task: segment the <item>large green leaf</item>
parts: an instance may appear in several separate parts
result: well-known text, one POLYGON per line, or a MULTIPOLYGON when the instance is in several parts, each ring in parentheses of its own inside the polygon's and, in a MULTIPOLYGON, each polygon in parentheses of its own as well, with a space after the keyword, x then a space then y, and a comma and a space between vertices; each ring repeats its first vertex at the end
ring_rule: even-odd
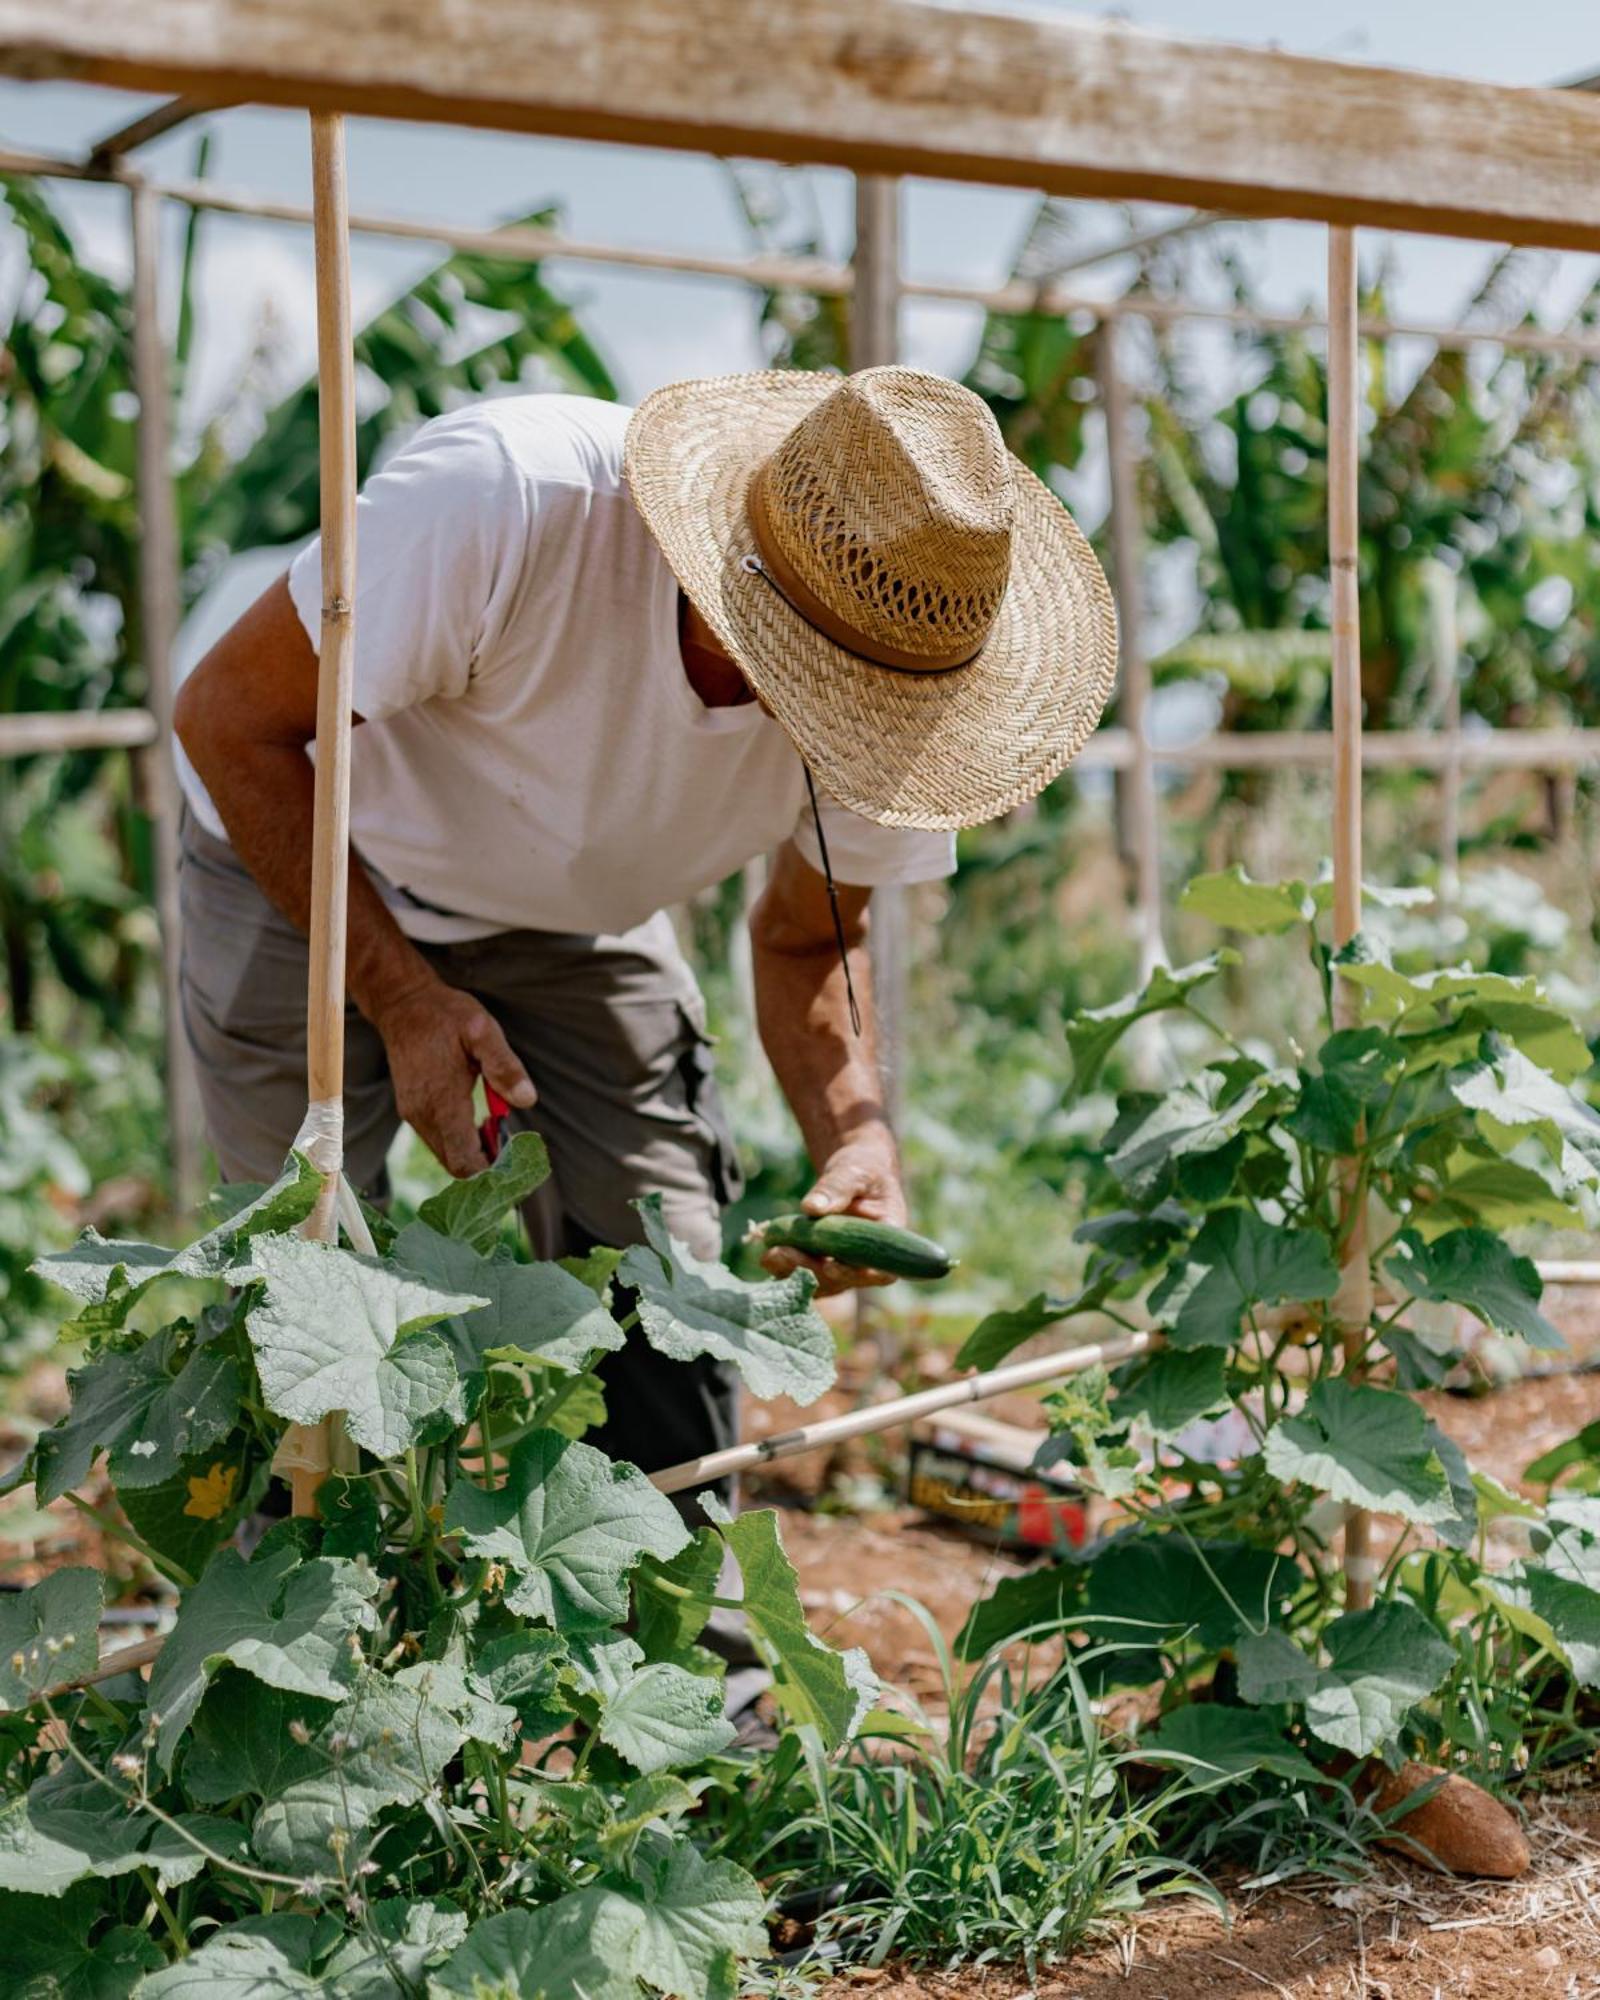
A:
POLYGON ((127 1519, 146 1545, 190 1576, 197 1576, 216 1549, 232 1536, 246 1508, 254 1504, 254 1441, 242 1427, 196 1458, 182 1460, 173 1477, 153 1487, 118 1487, 117 1498, 127 1519))
POLYGON ((193 1880, 207 1863, 198 1843, 236 1859, 243 1858, 242 1830, 235 1822, 183 1813, 169 1823, 128 1805, 124 1787, 85 1772, 74 1763, 64 1763, 0 1808, 0 1888, 58 1897, 86 1877, 111 1878, 146 1868, 165 1887, 193 1880))
POLYGON ((1022 1634, 1038 1631, 1041 1638, 1069 1623, 1083 1599, 1087 1570, 1080 1564, 1048 1564, 999 1581, 989 1596, 975 1604, 957 1638, 956 1651, 963 1660, 976 1661, 1022 1634))
POLYGON ((1503 1239, 1484 1229, 1465 1227, 1425 1241, 1413 1230, 1401 1234, 1384 1268, 1399 1288, 1419 1298, 1462 1305, 1497 1331, 1519 1336, 1539 1348, 1562 1349, 1566 1344, 1561 1334, 1538 1309, 1544 1286, 1533 1260, 1513 1252, 1503 1239))
POLYGON ((1175 1533, 1119 1537, 1106 1545, 1089 1566, 1082 1628, 1093 1636, 1142 1647, 1190 1638, 1208 1652, 1231 1645, 1240 1634, 1264 1627, 1281 1617, 1284 1604, 1302 1585, 1303 1577, 1291 1558, 1235 1542, 1199 1542, 1175 1533))
POLYGON ((25 1708, 37 1694, 70 1678, 91 1672, 98 1663, 98 1630, 103 1601, 104 1581, 100 1573, 84 1566, 58 1569, 20 1592, 0 1595, 0 1712, 25 1708))
POLYGON ((322 1185, 322 1177, 304 1156, 293 1153, 282 1176, 191 1243, 178 1249, 145 1243, 107 1241, 90 1228, 72 1249, 41 1258, 33 1269, 84 1302, 104 1301, 110 1291, 128 1288, 134 1297, 160 1277, 208 1278, 222 1276, 234 1261, 237 1244, 257 1234, 290 1231, 312 1211, 322 1185))
POLYGON ((252 1244, 248 1262, 231 1273, 236 1282, 264 1280, 265 1292, 246 1318, 266 1402, 277 1415, 307 1425, 334 1411, 344 1411, 350 1438, 379 1457, 395 1457, 412 1445, 431 1416, 459 1405, 460 1381, 448 1344, 431 1329, 437 1322, 487 1303, 485 1297, 444 1291, 411 1278, 379 1260, 297 1237, 263 1237, 252 1244))
POLYGON ((634 1629, 646 1658, 690 1665, 697 1657, 696 1644, 712 1610, 724 1562, 724 1545, 715 1528, 702 1527, 679 1554, 665 1563, 647 1557, 636 1572, 633 1585, 634 1629))
POLYGON ((472 1659, 473 1682, 484 1687, 495 1702, 510 1705, 516 1712, 524 1737, 539 1741, 556 1733, 570 1721, 575 1710, 569 1697, 572 1678, 567 1641, 553 1630, 520 1628, 495 1634, 478 1648, 472 1659))
POLYGON ((460 1533, 469 1551, 504 1563, 517 1579, 505 1598, 510 1610, 563 1628, 616 1625, 627 1615, 627 1577, 643 1555, 671 1558, 690 1540, 677 1512, 636 1467, 614 1462, 595 1449, 547 1431, 535 1433, 512 1450, 502 1486, 489 1491, 463 1478, 449 1492, 444 1520, 449 1530, 460 1533))
POLYGON ((1600 1182, 1600 1118, 1574 1093, 1514 1048, 1504 1047, 1490 1060, 1454 1073, 1450 1087, 1457 1101, 1475 1113, 1478 1129, 1500 1153, 1510 1153, 1524 1138, 1535 1137, 1547 1148, 1568 1187, 1593 1186, 1600 1182))
POLYGON ((1141 1427, 1158 1440, 1173 1438, 1200 1419, 1230 1407, 1224 1354, 1213 1347, 1184 1352, 1168 1349, 1153 1354, 1116 1392, 1112 1411, 1120 1422, 1141 1427))
POLYGON ((180 1322, 161 1330, 135 1348, 102 1352, 69 1376, 72 1404, 69 1416, 39 1440, 35 1455, 36 1491, 45 1505, 84 1483, 99 1450, 109 1451, 111 1476, 119 1489, 156 1486, 177 1476, 185 1460, 206 1450, 235 1428, 245 1384, 244 1368, 218 1343, 195 1343, 187 1326, 180 1322))
POLYGON ((1076 1228, 1073 1240, 1089 1245, 1092 1257, 1108 1259, 1118 1271, 1120 1283, 1163 1262, 1173 1245, 1192 1231, 1195 1218, 1178 1204, 1166 1200, 1147 1210, 1121 1209, 1091 1217, 1076 1228))
POLYGON ((1252 1210, 1235 1207, 1213 1212, 1195 1237, 1180 1265, 1175 1265, 1151 1294, 1150 1305, 1175 1348, 1230 1347, 1241 1337, 1247 1317, 1256 1306, 1329 1299, 1338 1286, 1338 1268, 1326 1238, 1316 1231, 1266 1223, 1252 1210))
MULTIPOLYGON (((387 1807, 412 1803, 424 1797, 473 1732, 475 1701, 455 1669, 441 1663, 423 1663, 388 1674, 364 1670, 343 1702, 309 1721, 303 1707, 294 1713, 307 1735, 297 1760, 284 1753, 273 1763, 264 1739, 275 1718, 287 1728, 293 1701, 274 1689, 257 1690, 253 1702, 240 1705, 239 1730, 251 1740, 232 1751, 218 1733, 228 1728, 226 1715, 217 1715, 205 1733, 197 1721, 195 1747, 185 1761, 184 1776, 198 1797, 223 1799, 248 1790, 262 1799, 250 1836, 257 1853, 268 1866, 291 1873, 327 1873, 334 1864, 334 1841, 346 1865, 353 1868, 377 1834, 376 1815, 387 1807)), ((501 1739, 516 1722, 513 1709, 499 1708, 501 1739)))
POLYGON ((639 2000, 640 1988, 634 1971, 639 1925, 636 1909, 624 1900, 608 1901, 594 1891, 569 1895, 535 1909, 514 1909, 480 1920, 427 1985, 430 2000, 457 1995, 467 2000, 593 2000, 639 2000))
POLYGON ((1144 1762, 1172 1766, 1183 1772, 1191 1785, 1204 1788, 1222 1784, 1263 1771, 1299 1783, 1326 1782, 1309 1761, 1285 1736, 1282 1729, 1268 1714, 1207 1703, 1188 1703, 1165 1717, 1154 1734, 1140 1740, 1140 1755, 1144 1762))
POLYGON ((995 1310, 984 1317, 966 1338, 954 1361, 958 1368, 988 1369, 995 1366, 1025 1341, 1059 1323, 1081 1313, 1095 1310, 1103 1304, 1111 1288, 1109 1276, 1092 1281, 1071 1297, 1061 1298, 1038 1292, 1020 1308, 995 1310))
POLYGON ((1274 935, 1315 920, 1317 905, 1305 882, 1294 880, 1276 883, 1256 882, 1237 864, 1227 870, 1193 877, 1185 886, 1179 898, 1179 907, 1224 927, 1250 935, 1274 935))
POLYGON ((1478 1004, 1536 1004, 1541 998, 1537 980, 1512 977, 1467 966, 1439 968, 1413 975, 1395 969, 1384 947, 1369 934, 1359 934, 1333 959, 1337 975, 1363 991, 1365 1012, 1371 1020, 1393 1023, 1453 1000, 1478 1004))
POLYGON ((1554 1005, 1535 1000, 1485 999, 1468 1003, 1440 1056, 1442 1060, 1458 1062, 1473 1058, 1481 1035, 1489 1031, 1505 1038, 1530 1060, 1567 1084, 1587 1074, 1594 1061, 1585 1037, 1569 1015, 1554 1005))
POLYGON ((348 1936, 322 1964, 319 1975, 328 2000, 396 2000, 425 1990, 428 1969, 463 1942, 469 1928, 467 1915, 445 1898, 413 1899, 390 1897, 368 1905, 361 1933, 348 1936))
POLYGON ((1142 991, 1109 1006, 1077 1011, 1066 1024, 1066 1038, 1073 1063, 1072 1088, 1079 1093, 1092 1088, 1112 1050, 1135 1023, 1151 1015, 1183 1004, 1191 992, 1215 979, 1226 966, 1238 963, 1238 954, 1228 949, 1180 968, 1155 967, 1142 991))
POLYGON ((646 1776, 695 1764, 727 1747, 736 1733, 726 1717, 722 1684, 674 1664, 652 1663, 640 1666, 601 1706, 599 1737, 646 1776))
POLYGON ((1499 1604, 1510 1620, 1565 1662, 1582 1685, 1600 1688, 1600 1502, 1590 1499, 1553 1499, 1544 1519, 1531 1530, 1534 1554, 1502 1573, 1486 1575, 1480 1587, 1499 1604))
POLYGON ((1456 1510, 1445 1468, 1431 1444, 1427 1421, 1418 1406, 1404 1393, 1333 1379, 1315 1384, 1301 1413, 1281 1420, 1267 1435, 1264 1452, 1266 1466, 1279 1480, 1297 1482, 1362 1508, 1396 1514, 1421 1525, 1451 1520, 1456 1510))
POLYGON ((1223 1153, 1245 1132, 1293 1103, 1297 1084, 1291 1071, 1262 1071, 1239 1088, 1217 1069, 1209 1069, 1160 1097, 1129 1095, 1119 1101, 1119 1117, 1106 1139, 1111 1171, 1136 1202, 1153 1201, 1166 1192, 1175 1176, 1223 1153))
POLYGON ((483 1257, 466 1242, 444 1236, 418 1221, 401 1230, 393 1249, 394 1261, 439 1290, 479 1295, 488 1302, 464 1316, 453 1315, 438 1328, 469 1388, 469 1403, 475 1406, 488 1363, 502 1359, 580 1371, 597 1352, 617 1350, 624 1342, 623 1332, 590 1288, 554 1262, 524 1263, 505 1256, 483 1257))
POLYGON ((1513 1157, 1486 1158, 1465 1147, 1450 1155, 1443 1170, 1440 1197, 1435 1213, 1445 1222, 1464 1218, 1496 1230, 1541 1223, 1558 1229, 1582 1226, 1582 1213, 1559 1176, 1540 1159, 1538 1166, 1513 1157))
POLYGON ((739 1565, 743 1584, 742 1603, 748 1627, 773 1670, 775 1697, 792 1723, 814 1727, 830 1749, 839 1746, 855 1732, 877 1695, 878 1683, 865 1653, 859 1647, 837 1652, 811 1630, 801 1605, 797 1575, 781 1544, 776 1513, 770 1508, 733 1516, 709 1494, 702 1502, 739 1565))
POLYGON ((1237 1649, 1240 1696, 1255 1705, 1303 1704, 1308 1727, 1322 1742, 1364 1758, 1394 1741, 1408 1713, 1442 1683, 1455 1660, 1455 1652, 1417 1608, 1398 1600, 1335 1619, 1324 1634, 1329 1663, 1322 1667, 1279 1630, 1246 1638, 1237 1649))
POLYGON ((496 1241, 503 1219, 541 1186, 551 1172, 546 1142, 535 1132, 520 1132, 513 1135, 489 1168, 473 1176, 453 1182, 421 1203, 417 1213, 422 1224, 445 1237, 457 1239, 485 1253, 496 1241))
POLYGON ((832 1384, 837 1366, 833 1334, 810 1306, 816 1278, 802 1269, 781 1280, 743 1281, 719 1263, 702 1260, 668 1233, 659 1195, 636 1201, 648 1244, 628 1249, 618 1269, 619 1280, 637 1293, 639 1320, 652 1346, 676 1361, 690 1361, 704 1354, 735 1365, 751 1392, 764 1399, 784 1395, 801 1404, 812 1402, 832 1384))
POLYGON ((240 1925, 210 1936, 186 1958, 149 1978, 139 1990, 139 2000, 335 2000, 328 1987, 305 1970, 306 1961, 287 1947, 282 1935, 260 1935, 250 1926, 240 1925))
POLYGON ((86 1883, 59 1900, 36 1894, 0 1893, 0 1935, 9 1993, 17 2000, 130 2000, 144 1975, 163 1965, 163 1954, 148 1933, 122 1924, 94 1932, 104 1912, 104 1893, 86 1883))
POLYGON ((537 1993, 544 2000, 634 2000, 637 1982, 680 2000, 707 2000, 726 1976, 729 1962, 753 1957, 766 1950, 765 1899, 753 1879, 730 1861, 705 1861, 693 1846, 645 1833, 630 1876, 611 1875, 532 1912, 512 1912, 480 1922, 431 1983, 434 1993, 467 1996, 467 2000, 518 2000, 537 1993))
POLYGON ((357 1673, 351 1643, 355 1635, 375 1629, 378 1578, 369 1568, 343 1559, 302 1560, 292 1540, 271 1537, 248 1564, 232 1549, 221 1551, 182 1601, 176 1622, 150 1675, 147 1706, 157 1728, 158 1758, 166 1770, 214 1672, 229 1662, 273 1687, 335 1701, 341 1699, 357 1673))
POLYGON ((1300 1072, 1300 1102, 1285 1120, 1285 1130, 1319 1150, 1342 1156, 1357 1150, 1360 1124, 1386 1096, 1405 1053, 1402 1044, 1378 1027, 1339 1030, 1325 1040, 1318 1052, 1316 1069, 1300 1072))
POLYGON ((388 1675, 365 1669, 338 1706, 264 1685, 232 1671, 218 1677, 197 1715, 181 1769, 185 1790, 199 1803, 221 1803, 247 1797, 260 1802, 252 1833, 256 1852, 269 1866, 305 1873, 325 1873, 335 1864, 329 1837, 337 1836, 348 1869, 377 1835, 372 1818, 384 1808, 422 1798, 469 1738, 507 1749, 517 1721, 513 1708, 486 1700, 448 1663, 424 1662, 388 1675))

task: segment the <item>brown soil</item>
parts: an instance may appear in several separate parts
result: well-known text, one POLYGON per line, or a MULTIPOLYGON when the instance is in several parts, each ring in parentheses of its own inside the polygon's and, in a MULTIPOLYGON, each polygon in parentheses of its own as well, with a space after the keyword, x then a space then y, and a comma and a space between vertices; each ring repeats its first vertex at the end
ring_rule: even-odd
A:
POLYGON ((1342 1887, 1314 1883, 1231 1899, 1227 1924, 1195 1901, 1173 1903, 1138 1917, 1105 1944, 1042 1972, 1032 1989, 1022 1968, 844 1975, 829 1983, 819 2000, 1007 2000, 1033 1993, 1040 2000, 1256 2000, 1263 1992, 1287 2000, 1591 2000, 1600 1993, 1600 1929, 1588 1908, 1600 1880, 1600 1808, 1543 1814, 1534 1828, 1535 1871, 1516 1885, 1481 1888, 1437 1884, 1395 1864, 1380 1865, 1369 1881, 1342 1887))
MULTIPOLYGON (((1262 1992, 1296 2000, 1600 2000, 1600 1793, 1535 1805, 1527 1831, 1534 1858, 1530 1873, 1514 1884, 1444 1883, 1414 1864, 1381 1858, 1369 1880, 1346 1886, 1312 1882, 1229 1896, 1227 1923, 1196 1901, 1160 1903, 1098 1947, 1042 1973, 1032 1989, 1023 1968, 963 1968, 950 1972, 855 1969, 830 1981, 819 2000, 1049 2000, 1252 2000, 1262 1992)), ((806 1461, 803 1488, 784 1465, 768 1468, 752 1497, 787 1506, 783 1531, 811 1618, 835 1643, 864 1645, 881 1675, 936 1713, 941 1705, 938 1656, 922 1624, 885 1594, 900 1591, 923 1603, 948 1641, 958 1631, 973 1601, 1021 1563, 897 1504, 861 1518, 798 1511, 870 1469, 857 1458, 829 1466, 806 1461)), ((1436 1393, 1420 1399, 1475 1464, 1516 1489, 1526 1463, 1600 1416, 1600 1372, 1521 1381, 1478 1397, 1436 1393)), ((1556 1294, 1546 1302, 1580 1337, 1600 1322, 1600 1294, 1556 1294)), ((1028 1403, 1008 1398, 1007 1418, 1028 1422, 1028 1403)), ((879 1455, 870 1465, 891 1478, 893 1466, 879 1455)), ((773 1414, 772 1429, 786 1428, 795 1416, 773 1414)))

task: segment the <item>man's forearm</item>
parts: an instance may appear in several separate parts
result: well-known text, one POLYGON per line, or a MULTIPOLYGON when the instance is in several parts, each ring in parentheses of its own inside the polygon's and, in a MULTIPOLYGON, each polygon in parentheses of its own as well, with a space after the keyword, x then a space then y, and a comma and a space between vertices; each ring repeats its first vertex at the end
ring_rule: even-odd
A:
MULTIPOLYGON (((195 761, 237 854, 266 895, 299 930, 309 930, 314 813, 314 771, 302 747, 240 740, 195 761)), ((364 1015, 376 1025, 395 1002, 436 982, 436 975, 399 927, 356 857, 351 855, 349 881, 347 987, 364 1015)))
POLYGON ((753 938, 753 966, 758 1027, 768 1059, 799 1124, 812 1161, 820 1168, 842 1144, 871 1126, 888 1130, 877 1053, 870 967, 864 932, 849 947, 851 976, 860 1008, 862 1031, 858 1038, 852 1030, 845 972, 834 943, 762 935, 758 927, 753 938))

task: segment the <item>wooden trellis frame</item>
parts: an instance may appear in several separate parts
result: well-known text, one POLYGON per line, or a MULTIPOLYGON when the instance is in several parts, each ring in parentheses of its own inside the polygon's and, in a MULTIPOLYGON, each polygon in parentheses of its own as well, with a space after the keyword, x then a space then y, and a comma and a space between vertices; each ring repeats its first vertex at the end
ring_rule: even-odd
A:
MULTIPOLYGON (((1574 97, 1143 36, 1113 24, 1015 19, 883 0, 867 18, 853 0, 815 0, 803 10, 762 0, 703 0, 691 20, 680 0, 526 0, 511 44, 490 0, 465 0, 448 14, 403 0, 378 20, 357 0, 293 0, 267 11, 247 0, 153 0, 110 19, 96 0, 0 0, 0 71, 303 106, 313 111, 323 443, 325 678, 319 714, 310 1099, 336 1093, 343 1065, 330 1007, 342 1017, 354 496, 342 112, 351 111, 841 164, 858 171, 1040 186, 1048 193, 1187 201, 1228 213, 1329 222, 1335 712, 1335 923, 1348 932, 1359 915, 1360 717, 1353 560, 1357 336, 1352 228, 1358 224, 1600 250, 1600 108, 1574 97)), ((73 173, 85 179, 115 174, 121 147, 186 115, 179 105, 134 122, 73 173)), ((327 1434, 303 1459, 296 1508, 314 1505, 317 1463, 329 1463, 327 1434)), ((328 1235, 341 1158, 336 1138, 322 1150, 328 1189, 318 1232, 328 1235)), ((1130 754, 1146 780, 1153 759, 1141 733, 1130 754)), ((1039 289, 1025 286, 1010 310, 1040 306, 1039 289)))
MULTIPOLYGON (((1112 551, 1124 633, 1121 704, 1125 727, 1103 729, 1080 756, 1078 768, 1123 771, 1129 778, 1127 830, 1141 965, 1160 956, 1163 927, 1157 766, 1237 770, 1323 767, 1329 754, 1326 732, 1215 732, 1191 745, 1155 746, 1142 725, 1150 673, 1139 641, 1138 596, 1142 551, 1126 390, 1116 360, 1124 319, 1165 325, 1190 320, 1271 331, 1321 330, 1327 321, 1316 313, 1272 314, 1181 299, 1096 299, 1061 284, 1068 273, 1224 219, 1207 211, 1082 252, 1045 278, 985 287, 907 279, 882 224, 894 210, 887 179, 861 181, 856 255, 847 266, 816 258, 687 254, 578 240, 541 228, 472 229, 394 215, 358 214, 347 218, 352 232, 534 262, 553 258, 841 296, 862 290, 856 320, 860 366, 893 354, 898 301, 913 298, 965 303, 998 312, 1040 311, 1095 319, 1107 335, 1100 384, 1110 450, 1112 551)), ((163 725, 170 698, 170 651, 176 623, 175 547, 161 525, 171 506, 154 484, 168 429, 165 372, 156 325, 158 243, 152 219, 158 202, 291 225, 312 225, 313 209, 194 182, 150 179, 133 170, 128 157, 136 148, 217 107, 198 99, 177 98, 133 120, 98 141, 83 160, 0 149, 0 172, 126 184, 145 277, 135 291, 135 355, 141 410, 150 412, 139 450, 147 524, 140 562, 153 707, 112 713, 0 717, 0 757, 88 747, 138 747, 147 751, 148 794, 156 820, 157 907, 163 936, 169 1120, 178 1188, 192 1195, 199 1178, 199 1114, 193 1070, 177 1018, 176 795, 163 725)), ((1391 731, 1366 740, 1361 756, 1369 767, 1438 770, 1446 822, 1456 824, 1462 772, 1493 767, 1568 772, 1600 759, 1600 731, 1491 730, 1466 739, 1448 723, 1439 732, 1391 731)), ((1416 338, 1447 347, 1496 346, 1510 352, 1557 353, 1600 361, 1600 337, 1531 327, 1489 329, 1367 315, 1358 322, 1362 338, 1416 338)), ((902 901, 891 893, 878 917, 876 954, 889 1091, 896 1089, 907 937, 902 901)))

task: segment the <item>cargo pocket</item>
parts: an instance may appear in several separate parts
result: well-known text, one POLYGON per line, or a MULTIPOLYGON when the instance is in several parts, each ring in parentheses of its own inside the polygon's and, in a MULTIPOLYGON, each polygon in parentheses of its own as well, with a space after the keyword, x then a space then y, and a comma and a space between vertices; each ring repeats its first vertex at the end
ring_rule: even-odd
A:
POLYGON ((707 1145, 709 1174, 713 1194, 720 1209, 733 1205, 744 1189, 744 1175, 715 1074, 713 1054, 714 1043, 697 1008, 678 1003, 683 1033, 677 1066, 687 1108, 707 1145))

